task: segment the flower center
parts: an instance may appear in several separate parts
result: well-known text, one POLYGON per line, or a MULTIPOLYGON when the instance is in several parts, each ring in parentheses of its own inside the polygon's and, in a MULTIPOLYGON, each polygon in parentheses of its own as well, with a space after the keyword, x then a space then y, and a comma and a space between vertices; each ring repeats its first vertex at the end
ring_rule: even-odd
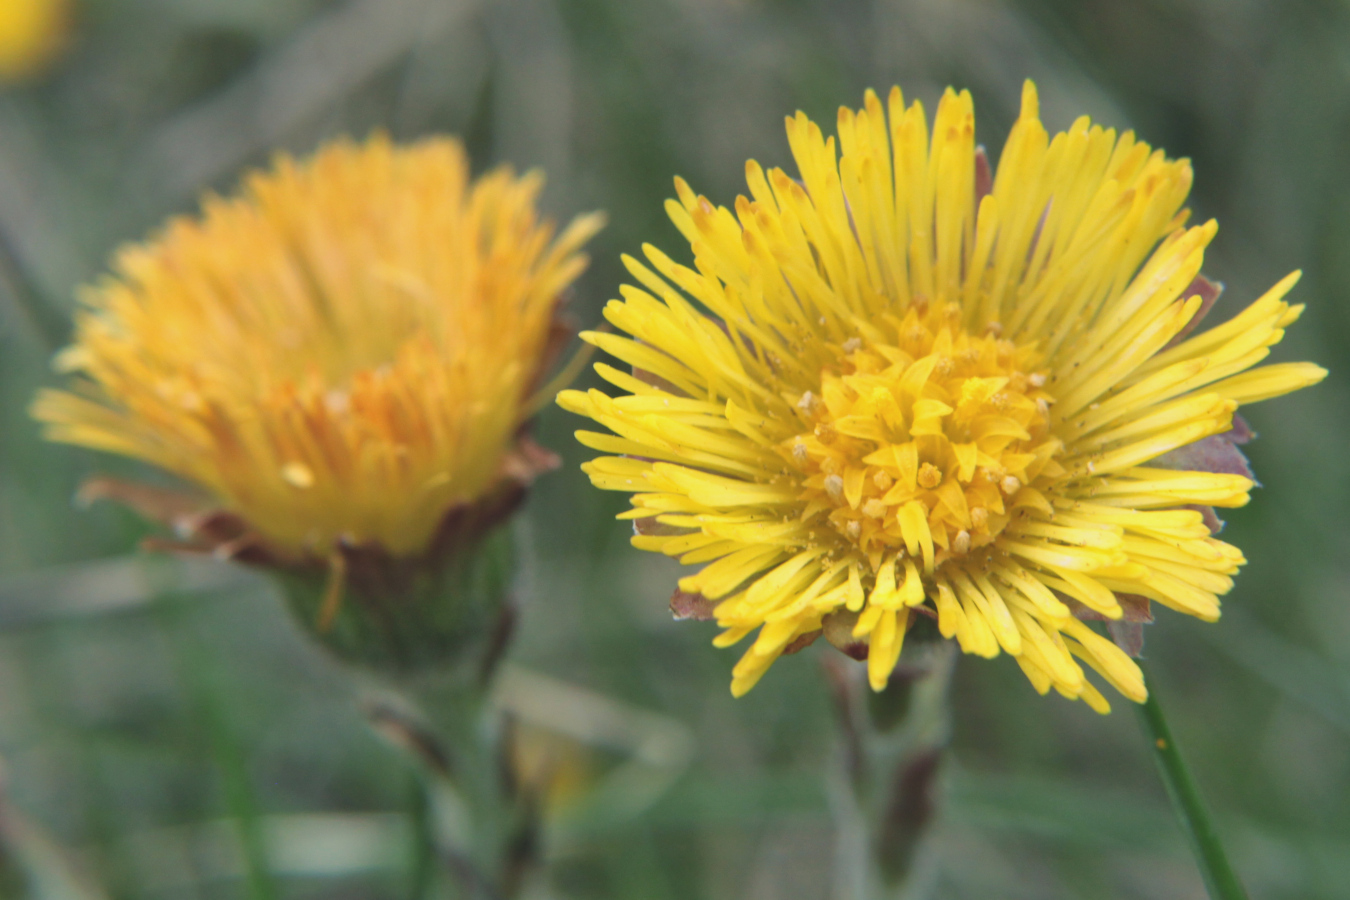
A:
POLYGON ((819 392, 806 391, 796 405, 805 429, 782 445, 800 474, 805 520, 824 516, 838 535, 869 558, 875 571, 885 557, 922 559, 925 571, 993 542, 1018 506, 1049 507, 1036 485, 1063 471, 1052 459, 1063 445, 1049 433, 1049 395, 1043 390, 1047 375, 1035 369, 1040 357, 1034 347, 1000 339, 997 325, 976 336, 964 329, 958 305, 912 307, 901 321, 893 318, 883 334, 870 339, 853 338, 840 345, 838 363, 823 368, 819 392))

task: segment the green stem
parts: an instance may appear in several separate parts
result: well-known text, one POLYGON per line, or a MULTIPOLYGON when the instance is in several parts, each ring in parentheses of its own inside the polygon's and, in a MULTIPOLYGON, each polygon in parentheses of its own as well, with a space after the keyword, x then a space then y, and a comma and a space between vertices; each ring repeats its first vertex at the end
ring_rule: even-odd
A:
POLYGON ((1219 837, 1192 776, 1184 761, 1168 726, 1157 697, 1156 685, 1145 669, 1148 699, 1139 709, 1140 719, 1151 742, 1155 759, 1174 810, 1186 833, 1210 896, 1216 900, 1247 900, 1247 894, 1228 860, 1219 837))

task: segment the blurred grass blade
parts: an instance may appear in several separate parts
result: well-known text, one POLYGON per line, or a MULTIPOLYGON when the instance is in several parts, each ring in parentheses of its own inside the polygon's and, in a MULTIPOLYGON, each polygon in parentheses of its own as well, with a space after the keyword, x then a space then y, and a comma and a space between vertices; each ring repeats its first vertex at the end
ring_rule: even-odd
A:
POLYGON ((29 324, 47 352, 54 352, 66 343, 68 337, 69 325, 65 316, 48 303, 38 286, 35 278, 30 275, 6 228, 0 225, 0 292, 7 297, 20 314, 29 324))
POLYGON ((1344 733, 1350 736, 1350 674, 1319 654, 1281 636, 1240 611, 1225 609, 1221 629, 1199 628, 1194 630, 1228 659, 1255 675, 1344 733))
POLYGON ((409 778, 410 789, 409 812, 410 817, 409 854, 409 875, 410 885, 408 896, 413 900, 425 900, 432 896, 431 890, 435 881, 436 865, 435 847, 436 839, 433 819, 428 798, 421 779, 414 775, 409 778))
POLYGON ((174 200, 190 195, 261 152, 285 145, 292 131, 341 102, 342 98, 412 49, 429 32, 445 31, 458 17, 478 7, 472 0, 354 0, 329 6, 281 48, 263 58, 256 67, 215 96, 172 119, 149 138, 145 183, 159 186, 174 200))
MULTIPOLYGON (((0 629, 11 630, 100 617, 152 611, 155 593, 154 584, 147 572, 145 555, 137 553, 53 567, 0 580, 0 629)), ((223 565, 211 558, 158 558, 158 572, 169 571, 163 578, 171 580, 178 590, 194 594, 228 590, 239 590, 257 582, 257 576, 241 567, 223 565)))
POLYGON ((211 651, 196 638, 187 622, 182 597, 162 592, 156 605, 168 628, 169 636, 177 653, 177 663, 192 704, 207 731, 212 756, 220 774, 226 808, 235 822, 243 856, 249 897, 253 900, 278 900, 279 893, 273 879, 267 841, 261 825, 258 806, 246 760, 231 723, 228 703, 220 684, 221 674, 211 651))
POLYGON ((0 793, 0 891, 9 886, 5 871, 11 861, 25 883, 26 891, 21 895, 31 900, 108 900, 108 894, 78 871, 68 852, 40 827, 31 821, 12 805, 4 795, 0 793))

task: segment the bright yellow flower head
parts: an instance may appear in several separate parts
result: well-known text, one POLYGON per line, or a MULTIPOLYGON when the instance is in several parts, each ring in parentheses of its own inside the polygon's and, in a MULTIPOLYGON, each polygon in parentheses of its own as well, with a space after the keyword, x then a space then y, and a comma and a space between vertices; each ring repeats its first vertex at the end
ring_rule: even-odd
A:
POLYGON ((534 210, 542 178, 499 169, 472 183, 464 150, 455 139, 432 139, 401 147, 377 136, 362 145, 338 141, 303 163, 282 156, 270 172, 253 174, 239 198, 207 198, 201 218, 173 220, 156 240, 120 251, 114 276, 86 293, 75 344, 58 357, 59 366, 80 376, 74 392, 44 391, 33 408, 54 439, 143 459, 200 485, 282 551, 324 557, 336 542, 377 543, 397 556, 421 551, 450 507, 480 498, 498 482, 540 385, 560 295, 586 266, 577 249, 601 224, 598 215, 580 217, 558 238, 534 210))
POLYGON ((42 69, 60 49, 65 40, 70 12, 70 0, 0 0, 0 80, 9 81, 18 80, 42 69))
POLYGON ((1243 555, 1211 535, 1195 505, 1242 506, 1253 483, 1244 476, 1148 466, 1160 455, 1230 429, 1236 407, 1320 381, 1325 371, 1304 362, 1252 369, 1302 311, 1281 299, 1298 278, 1292 274, 1230 322, 1176 343, 1203 303, 1193 290, 1215 223, 1186 227, 1190 164, 1082 119, 1052 140, 1038 119, 1037 94, 1030 83, 992 182, 976 146, 971 95, 946 92, 930 133, 923 109, 892 90, 887 108, 869 91, 862 111, 840 110, 838 145, 800 112, 786 124, 801 180, 747 163, 750 198, 717 209, 678 180, 670 217, 693 246, 692 270, 647 245, 647 264, 625 260, 636 282, 606 308, 607 319, 633 337, 593 333, 587 339, 635 368, 634 375, 600 364, 599 373, 626 395, 565 391, 559 402, 615 433, 578 432, 583 444, 607 453, 584 467, 600 488, 633 492, 634 545, 705 566, 679 586, 714 602, 723 647, 759 630, 734 672, 732 693, 747 692, 785 648, 825 627, 867 642, 871 686, 884 688, 915 614, 927 614, 969 654, 1014 656, 1035 687, 1109 708, 1077 663, 1083 660, 1131 700, 1145 699, 1143 677, 1129 656, 1074 616, 1075 609, 1120 618, 1119 594, 1138 595, 1212 621, 1243 555))

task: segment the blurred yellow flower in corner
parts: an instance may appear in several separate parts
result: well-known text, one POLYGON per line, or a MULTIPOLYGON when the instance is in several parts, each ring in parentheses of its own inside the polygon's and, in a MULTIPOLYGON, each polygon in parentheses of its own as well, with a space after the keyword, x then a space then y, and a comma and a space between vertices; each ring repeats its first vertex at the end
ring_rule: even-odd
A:
POLYGON ((0 0, 0 81, 16 81, 41 71, 57 54, 67 38, 71 9, 70 0, 0 0))
POLYGON ((1135 702, 1147 698, 1139 667, 1082 618, 1119 619, 1151 602, 1213 621, 1244 556, 1212 535, 1203 506, 1243 506, 1254 481, 1233 468, 1162 456, 1232 430, 1236 408, 1320 382, 1326 371, 1307 362, 1255 367, 1303 310, 1283 299, 1298 278, 1291 274, 1224 325, 1187 337, 1218 291, 1199 271, 1217 224, 1187 225, 1190 164, 1082 118, 1052 137, 1040 122, 1035 86, 1026 83, 1021 112, 993 173, 976 143, 971 95, 947 90, 932 122, 894 88, 887 102, 868 92, 863 110, 840 109, 837 141, 800 113, 787 120, 787 135, 801 178, 747 163, 750 197, 719 209, 678 179, 668 215, 693 247, 692 268, 647 245, 646 261, 624 260, 635 281, 605 311, 623 335, 591 333, 583 337, 634 368, 596 367, 621 393, 566 391, 558 402, 614 433, 578 432, 580 442, 605 454, 583 466, 597 487, 633 493, 634 544, 703 568, 681 579, 673 603, 718 619, 721 647, 758 634, 733 671, 732 693, 747 692, 777 657, 821 635, 866 661, 873 689, 885 688, 909 629, 922 615, 969 654, 1013 656, 1035 687, 1109 709, 1080 662, 1135 702))
POLYGON ((587 265, 579 248, 602 224, 599 215, 580 216, 559 235, 535 210, 543 176, 500 168, 473 182, 459 141, 439 137, 400 147, 379 135, 362 144, 338 140, 303 162, 281 155, 270 171, 252 174, 237 198, 207 197, 200 217, 174 219, 155 239, 119 251, 113 275, 85 292, 74 344, 58 356, 58 367, 76 376, 72 389, 43 391, 33 405, 50 438, 144 460, 198 484, 284 555, 323 559, 337 545, 374 544, 396 557, 421 553, 450 509, 482 498, 506 478, 527 480, 545 453, 527 442, 521 427, 535 411, 543 377, 567 333, 556 317, 563 292, 587 265))

